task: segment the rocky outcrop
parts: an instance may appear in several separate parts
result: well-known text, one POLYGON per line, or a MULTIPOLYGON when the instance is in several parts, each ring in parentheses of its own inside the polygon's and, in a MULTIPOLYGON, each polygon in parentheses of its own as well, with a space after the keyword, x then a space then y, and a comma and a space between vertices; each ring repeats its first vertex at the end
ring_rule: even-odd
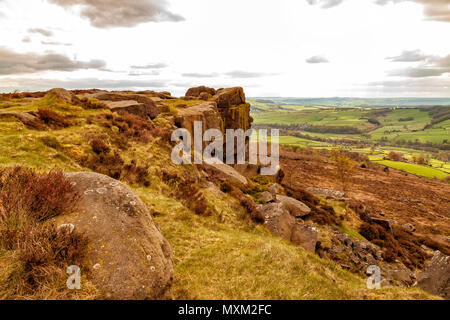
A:
POLYGON ((60 88, 55 88, 48 91, 48 92, 46 96, 48 97, 52 97, 57 99, 64 103, 77 105, 81 103, 81 102, 74 93, 64 89, 60 88))
POLYGON ((160 92, 156 92, 152 90, 147 90, 143 91, 137 92, 137 94, 142 94, 149 97, 153 97, 161 99, 165 99, 170 100, 170 99, 174 99, 176 98, 172 97, 171 93, 166 91, 160 92))
POLYGON ((258 209, 265 219, 265 224, 270 231, 284 239, 304 248, 304 249, 314 253, 318 239, 318 232, 316 228, 303 223, 299 222, 285 209, 281 203, 272 203, 258 206, 258 209))
POLYGON ((229 107, 241 105, 246 103, 246 100, 243 88, 241 87, 232 87, 234 88, 219 89, 213 98, 219 108, 229 108, 229 107))
POLYGON ((442 297, 446 299, 450 299, 450 257, 444 254, 437 250, 432 259, 427 264, 423 272, 419 274, 418 279, 418 285, 423 289, 431 293, 442 297))
POLYGON ((206 102, 199 105, 184 109, 180 109, 175 119, 175 123, 178 127, 187 129, 190 133, 193 138, 194 136, 194 121, 202 121, 203 132, 209 129, 218 129, 223 131, 223 126, 221 117, 216 105, 214 102, 206 102))
POLYGON ((73 225, 77 231, 86 234, 89 242, 89 246, 82 270, 91 270, 87 275, 91 281, 106 299, 172 299, 171 289, 173 278, 172 251, 169 244, 162 235, 158 225, 154 223, 147 208, 138 196, 125 185, 104 175, 87 173, 71 173, 66 176, 82 196, 77 209, 74 213, 58 217, 56 221, 57 225, 73 225))
POLYGON ((124 111, 135 114, 144 118, 148 117, 152 119, 156 118, 161 112, 160 108, 151 97, 143 94, 131 94, 120 92, 101 92, 93 94, 87 95, 86 94, 85 98, 91 98, 96 99, 101 101, 108 107, 113 111, 124 111), (134 103, 130 102, 134 100, 134 103))
POLYGON ((210 88, 205 86, 197 86, 199 87, 195 87, 188 89, 185 95, 185 97, 191 97, 196 98, 202 100, 201 98, 202 94, 205 94, 210 96, 211 97, 215 95, 216 94, 216 90, 214 88, 210 88))

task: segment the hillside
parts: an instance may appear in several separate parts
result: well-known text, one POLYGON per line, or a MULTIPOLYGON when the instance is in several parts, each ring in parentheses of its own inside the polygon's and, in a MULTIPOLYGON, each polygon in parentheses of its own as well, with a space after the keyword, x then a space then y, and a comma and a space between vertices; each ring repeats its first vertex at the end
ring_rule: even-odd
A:
POLYGON ((283 149, 280 174, 270 178, 258 175, 261 166, 224 167, 203 165, 175 165, 171 159, 173 130, 182 126, 192 132, 193 121, 202 120, 207 128, 248 130, 251 126, 250 107, 241 88, 220 89, 199 87, 190 89, 183 98, 174 98, 167 92, 109 92, 97 90, 66 91, 62 88, 40 93, 8 94, 0 96, 0 230, 3 240, 12 234, 19 234, 16 242, 0 242, 0 299, 144 299, 431 299, 448 298, 448 290, 428 271, 433 266, 429 262, 437 249, 449 256, 450 208, 450 184, 406 175, 393 170, 388 175, 382 166, 366 163, 369 168, 359 168, 365 160, 354 159, 358 168, 350 183, 348 192, 342 194, 329 153, 300 148, 296 150, 283 149), (22 199, 32 190, 46 190, 43 207, 59 193, 79 192, 73 205, 43 218, 19 223, 6 208, 11 197, 27 204, 29 210, 19 209, 18 217, 39 211, 22 199), (62 261, 43 260, 39 239, 50 242, 64 236, 63 253, 76 246, 81 253, 65 255, 62 261), (67 290, 65 268, 74 262, 81 266, 82 290, 67 290), (370 264, 380 265, 384 279, 381 290, 367 289, 365 271, 370 264), (25 187, 32 181, 51 181, 57 178, 59 182, 47 189, 25 187), (148 289, 131 291, 109 279, 121 280, 137 286, 144 284, 148 289), (71 225, 76 229, 62 235, 59 227, 71 225), (80 172, 96 172, 103 176, 94 176, 80 172), (58 185, 68 187, 66 191, 58 189, 58 185), (378 234, 369 239, 370 231, 378 234), (30 239, 30 234, 43 237, 30 239), (131 271, 132 277, 120 269, 131 271))

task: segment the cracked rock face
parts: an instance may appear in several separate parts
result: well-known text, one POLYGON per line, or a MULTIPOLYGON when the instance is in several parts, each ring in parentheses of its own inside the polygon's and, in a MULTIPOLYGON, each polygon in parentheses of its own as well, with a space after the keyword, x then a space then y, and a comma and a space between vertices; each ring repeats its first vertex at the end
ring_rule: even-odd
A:
POLYGON ((172 299, 171 289, 173 278, 172 252, 169 244, 163 236, 157 224, 153 222, 150 214, 147 208, 140 198, 129 188, 118 181, 97 173, 82 172, 65 174, 81 196, 78 207, 74 213, 58 217, 56 221, 58 225, 73 225, 76 230, 83 233, 88 237, 89 247, 82 270, 89 270, 88 277, 106 299, 172 299))
POLYGON ((440 296, 446 299, 450 299, 450 257, 444 254, 439 251, 437 251, 434 255, 431 261, 428 262, 424 270, 418 277, 418 285, 424 290, 429 292, 440 296))

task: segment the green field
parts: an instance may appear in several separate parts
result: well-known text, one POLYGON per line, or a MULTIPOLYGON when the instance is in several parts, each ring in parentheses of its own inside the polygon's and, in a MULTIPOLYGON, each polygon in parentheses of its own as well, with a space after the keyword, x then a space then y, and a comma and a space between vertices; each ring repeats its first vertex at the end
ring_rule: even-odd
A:
POLYGON ((388 160, 377 160, 380 158, 371 158, 371 161, 399 170, 407 172, 413 174, 426 177, 443 179, 450 175, 439 170, 429 167, 410 163, 399 162, 388 160))
MULTIPOLYGON (((443 160, 446 156, 450 157, 449 145, 450 137, 450 119, 443 118, 436 122, 430 110, 439 110, 429 106, 434 103, 444 105, 450 105, 450 99, 377 99, 373 100, 361 99, 258 99, 250 100, 255 125, 273 127, 283 131, 279 141, 282 145, 317 148, 329 148, 340 139, 348 139, 367 147, 353 147, 346 145, 345 147, 353 151, 363 153, 371 156, 371 160, 386 166, 413 174, 427 177, 446 178, 450 173, 450 162, 443 160), (410 162, 396 162, 383 159, 392 151, 400 153, 410 162), (423 154, 429 161, 430 165, 426 166, 414 164, 412 159, 423 154), (337 127, 358 128, 361 132, 352 133, 335 133, 337 127), (324 128, 334 128, 332 132, 311 132, 324 128), (375 152, 368 146, 378 144, 375 152), (302 137, 293 137, 298 132, 302 137)), ((450 112, 450 107, 444 107, 447 117, 450 112)))

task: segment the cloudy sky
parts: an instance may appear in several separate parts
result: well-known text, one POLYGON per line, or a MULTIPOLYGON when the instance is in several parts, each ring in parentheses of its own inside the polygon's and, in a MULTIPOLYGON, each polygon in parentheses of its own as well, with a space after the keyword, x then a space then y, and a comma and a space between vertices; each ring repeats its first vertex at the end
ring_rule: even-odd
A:
POLYGON ((327 97, 336 96, 359 97, 450 97, 450 0, 159 0, 0 0, 0 91, 45 90, 54 87, 77 88, 134 89, 166 90, 181 96, 190 86, 205 85, 216 87, 243 86, 248 96, 327 97))

